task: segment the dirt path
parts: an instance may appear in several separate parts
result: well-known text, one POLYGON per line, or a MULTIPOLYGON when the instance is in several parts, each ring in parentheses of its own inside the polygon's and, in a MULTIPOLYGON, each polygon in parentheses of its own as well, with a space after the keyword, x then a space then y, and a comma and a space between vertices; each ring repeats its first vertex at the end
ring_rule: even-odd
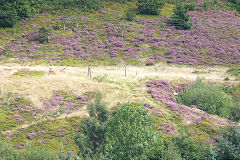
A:
MULTIPOLYGON (((223 78, 225 78, 225 73, 227 69, 228 68, 222 67, 201 67, 201 68, 173 65, 160 64, 156 66, 127 66, 127 77, 129 78, 138 77, 142 78, 143 77, 162 77, 162 79, 166 79, 171 80, 178 79, 180 78, 189 80, 196 79, 197 76, 200 76, 205 77, 210 80, 219 81, 223 81, 223 78)), ((11 74, 16 71, 20 69, 24 69, 37 70, 48 72, 50 68, 57 73, 62 75, 76 74, 81 75, 87 75, 87 67, 70 67, 64 66, 66 67, 52 66, 22 66, 16 65, 14 66, 0 66, 0 71, 7 73, 6 71, 11 74), (61 72, 60 74, 58 73, 61 72)), ((124 76, 124 67, 122 66, 100 66, 94 67, 93 65, 92 69, 92 73, 93 77, 97 75, 104 75, 121 77, 124 76)))

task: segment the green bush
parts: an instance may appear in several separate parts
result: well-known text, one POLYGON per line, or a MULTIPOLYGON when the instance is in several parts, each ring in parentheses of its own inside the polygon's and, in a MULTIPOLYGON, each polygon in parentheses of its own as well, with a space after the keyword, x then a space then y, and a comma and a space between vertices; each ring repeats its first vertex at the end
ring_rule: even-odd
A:
POLYGON ((88 10, 89 9, 94 9, 95 10, 100 8, 100 3, 101 5, 102 0, 81 0, 84 7, 84 9, 88 10))
POLYGON ((0 9, 0 27, 4 27, 2 28, 8 27, 12 27, 16 24, 18 20, 18 16, 16 10, 13 8, 7 11, 4 11, 0 9))
POLYGON ((13 148, 7 144, 2 142, 0 142, 0 160, 20 160, 19 156, 19 152, 17 151, 13 148))
POLYGON ((141 14, 157 15, 159 14, 159 9, 162 7, 163 3, 161 0, 138 0, 137 7, 138 5, 138 9, 141 14))
POLYGON ((147 110, 144 109, 136 105, 130 104, 125 104, 116 110, 113 117, 109 119, 107 123, 106 136, 106 151, 108 159, 143 159, 141 160, 148 159, 161 159, 164 147, 162 138, 160 133, 154 130, 152 120, 147 114, 147 110))
POLYGON ((126 19, 126 20, 131 21, 133 21, 134 20, 136 16, 136 12, 132 10, 128 10, 126 13, 126 17, 125 15, 126 19))
POLYGON ((233 76, 239 77, 240 79, 240 68, 232 68, 226 71, 228 72, 225 73, 229 74, 233 76))
POLYGON ((240 85, 236 86, 230 89, 232 90, 230 91, 234 101, 234 105, 231 109, 231 112, 230 119, 237 122, 240 120, 240 85))
POLYGON ((232 96, 227 95, 220 87, 211 85, 211 84, 200 78, 197 78, 196 82, 190 85, 185 92, 180 92, 178 96, 177 97, 177 101, 188 106, 195 105, 200 109, 207 112, 212 114, 216 114, 222 117, 228 118, 230 114, 230 109, 231 109, 233 105, 233 101, 231 97, 232 96))
POLYGON ((185 10, 186 9, 189 11, 195 11, 196 9, 197 3, 195 1, 192 1, 184 3, 185 10))
POLYGON ((180 154, 182 159, 195 160, 199 160, 208 159, 212 158, 213 155, 211 153, 213 149, 213 147, 211 150, 211 146, 205 145, 201 145, 197 144, 192 140, 188 137, 184 135, 182 135, 178 137, 174 137, 172 140, 173 145, 177 148, 176 149, 180 154))
POLYGON ((41 27, 41 29, 40 27, 38 31, 39 35, 38 37, 39 38, 35 39, 41 43, 49 42, 49 38, 51 31, 52 30, 50 30, 45 27, 41 27))
POLYGON ((57 156, 53 153, 47 150, 41 148, 39 149, 35 149, 35 147, 31 145, 27 144, 26 145, 23 149, 19 150, 14 149, 13 147, 5 143, 1 142, 0 143, 0 160, 56 160, 57 158, 57 156))
POLYGON ((78 155, 83 158, 85 159, 89 158, 93 159, 94 158, 98 159, 102 157, 102 156, 105 152, 105 142, 106 144, 105 137, 105 123, 107 120, 109 116, 109 112, 106 106, 102 101, 102 97, 100 93, 97 93, 94 103, 92 103, 88 104, 88 112, 90 116, 90 118, 86 118, 81 121, 81 126, 82 132, 76 135, 75 138, 75 142, 78 146, 79 147, 79 151, 78 155))
POLYGON ((229 0, 227 1, 231 2, 238 11, 239 13, 240 11, 240 0, 229 0))
POLYGON ((173 9, 175 15, 172 18, 171 16, 170 24, 174 26, 176 29, 180 29, 187 30, 191 29, 192 23, 190 20, 190 16, 186 14, 188 10, 185 7, 183 3, 177 3, 176 7, 174 9, 174 11, 173 9))
POLYGON ((31 0, 14 0, 10 1, 6 0, 0 0, 0 27, 12 27, 16 24, 18 20, 23 19, 34 16, 36 12, 35 6, 35 2, 31 0))
POLYGON ((218 156, 218 159, 223 160, 239 160, 240 158, 240 133, 238 128, 234 127, 229 127, 225 129, 224 132, 221 137, 217 139, 218 156))

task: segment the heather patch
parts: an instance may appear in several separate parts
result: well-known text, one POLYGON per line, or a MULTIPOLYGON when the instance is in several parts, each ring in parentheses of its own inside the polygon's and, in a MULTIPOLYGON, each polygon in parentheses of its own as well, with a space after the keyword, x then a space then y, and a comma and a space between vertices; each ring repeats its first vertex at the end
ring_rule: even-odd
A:
MULTIPOLYGON (((5 49, 6 55, 12 56, 16 57, 19 62, 23 62, 34 59, 62 65, 78 65, 81 63, 89 63, 89 61, 98 64, 115 64, 122 60, 132 64, 143 64, 152 65, 157 62, 162 62, 195 65, 237 65, 240 63, 239 48, 239 32, 240 28, 239 23, 239 18, 234 12, 221 10, 213 10, 198 12, 188 12, 193 23, 192 31, 177 30, 173 27, 169 27, 167 23, 170 17, 164 16, 147 16, 143 17, 137 16, 133 22, 128 22, 120 18, 121 14, 106 9, 98 11, 95 16, 91 13, 81 17, 81 25, 74 24, 70 21, 62 22, 57 22, 53 19, 49 26, 53 30, 49 38, 49 43, 42 44, 31 41, 38 37, 38 30, 41 26, 30 23, 24 30, 18 41, 12 41, 7 44, 5 49), (62 26, 65 23, 65 28, 62 26)), ((165 6, 171 8, 171 4, 165 6)), ((59 19, 64 18, 59 15, 59 19)))
POLYGON ((82 106, 87 104, 87 103, 91 101, 91 98, 87 96, 78 96, 69 94, 63 91, 55 91, 50 99, 51 100, 43 100, 42 102, 44 106, 43 111, 45 115, 54 116, 54 117, 64 113, 67 114, 69 114, 73 112, 78 111, 82 108, 82 106))
POLYGON ((222 125, 227 125, 228 122, 224 120, 220 122, 207 113, 198 109, 197 108, 196 106, 192 105, 188 106, 177 103, 174 93, 176 94, 177 93, 186 90, 189 83, 185 84, 186 85, 181 85, 178 87, 174 87, 169 84, 169 82, 165 81, 151 80, 146 83, 147 91, 155 101, 159 102, 166 105, 166 107, 170 109, 172 111, 176 111, 181 113, 181 116, 185 117, 184 118, 184 123, 188 124, 192 124, 192 123, 196 124, 201 122, 203 120, 208 120, 212 122, 217 122, 222 125))
POLYGON ((5 131, 11 129, 13 129, 23 124, 35 121, 39 118, 39 113, 41 113, 41 111, 40 111, 31 104, 31 102, 23 98, 23 97, 12 94, 9 94, 9 95, 2 97, 0 101, 0 125, 1 131, 5 131))
POLYGON ((57 120, 53 120, 43 121, 36 124, 30 125, 29 127, 22 129, 19 130, 13 134, 9 136, 9 141, 15 146, 19 146, 17 145, 21 144, 24 146, 27 142, 29 142, 33 144, 37 147, 43 147, 48 149, 56 153, 60 153, 61 151, 65 151, 77 152, 77 147, 75 143, 74 142, 73 137, 75 132, 79 131, 80 123, 81 118, 77 117, 72 117, 70 118, 61 119, 57 120))

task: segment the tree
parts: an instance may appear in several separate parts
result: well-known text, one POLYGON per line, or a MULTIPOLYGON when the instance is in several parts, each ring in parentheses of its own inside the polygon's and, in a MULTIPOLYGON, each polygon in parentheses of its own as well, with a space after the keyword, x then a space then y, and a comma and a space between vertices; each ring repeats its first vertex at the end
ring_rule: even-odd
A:
POLYGON ((51 32, 50 30, 45 27, 41 27, 41 29, 40 27, 38 31, 39 35, 38 37, 39 38, 35 39, 41 43, 49 42, 49 36, 51 32))
POLYGON ((106 136, 106 149, 107 157, 114 160, 121 159, 148 159, 161 158, 157 156, 162 154, 164 148, 162 139, 161 134, 153 129, 152 120, 147 114, 146 110, 136 105, 130 104, 126 104, 116 110, 113 117, 108 120, 107 124, 106 133, 105 138, 106 136))
POLYGON ((33 0, 10 0, 12 1, 6 0, 0 0, 0 27, 12 27, 16 24, 18 20, 34 16, 36 12, 35 3, 33 0))
POLYGON ((188 10, 185 8, 184 4, 179 2, 174 9, 174 11, 173 9, 175 15, 171 18, 170 24, 174 26, 175 26, 176 29, 180 29, 187 30, 191 29, 192 23, 190 20, 190 16, 186 14, 188 10))
POLYGON ((81 121, 82 123, 81 127, 82 131, 82 132, 76 135, 75 138, 75 142, 78 146, 79 147, 79 151, 78 155, 83 158, 85 159, 89 158, 93 159, 94 158, 98 159, 104 155, 105 151, 105 142, 106 144, 105 137, 105 124, 109 117, 109 111, 104 102, 102 102, 102 95, 98 92, 95 98, 94 103, 90 103, 87 107, 90 118, 86 118, 81 121))
POLYGON ((224 131, 224 132, 221 137, 222 138, 217 139, 218 145, 217 144, 219 156, 218 158, 222 160, 240 160, 240 132, 238 128, 236 127, 227 127, 224 131))
POLYGON ((138 3, 137 4, 139 12, 142 14, 158 15, 159 14, 159 10, 161 7, 163 3, 161 2, 163 1, 157 0, 138 0, 138 3))
POLYGON ((8 27, 12 27, 16 24, 18 20, 18 16, 16 10, 13 8, 9 9, 11 8, 8 9, 10 10, 4 11, 0 9, 0 27, 4 27, 2 28, 8 27))

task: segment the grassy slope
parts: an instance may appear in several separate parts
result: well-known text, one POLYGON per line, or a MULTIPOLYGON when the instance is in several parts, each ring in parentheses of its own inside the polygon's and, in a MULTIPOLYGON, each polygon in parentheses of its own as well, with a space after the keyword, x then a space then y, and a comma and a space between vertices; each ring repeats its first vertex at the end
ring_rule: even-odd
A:
MULTIPOLYGON (((62 106, 62 102, 56 109, 44 109, 46 106, 42 101, 54 101, 53 92, 56 91, 65 97, 63 102, 75 102, 77 96, 84 96, 94 97, 96 92, 96 88, 103 93, 108 106, 113 109, 119 103, 135 102, 141 105, 147 103, 154 107, 150 111, 151 115, 154 116, 156 128, 164 127, 163 130, 167 130, 171 127, 174 127, 174 133, 179 134, 186 131, 193 135, 195 140, 200 142, 218 134, 220 130, 219 126, 227 124, 225 120, 212 115, 212 122, 205 119, 198 123, 192 123, 190 118, 177 111, 173 111, 168 107, 154 100, 146 91, 145 83, 150 79, 154 79, 167 80, 176 85, 188 81, 192 81, 199 75, 205 77, 219 83, 224 83, 225 68, 195 68, 180 66, 173 66, 164 65, 149 67, 128 67, 127 78, 124 77, 124 71, 122 66, 110 67, 93 67, 93 79, 87 78, 86 71, 86 67, 80 68, 75 68, 67 67, 63 73, 61 67, 52 67, 55 74, 49 75, 47 74, 49 67, 45 66, 26 67, 33 72, 40 71, 45 74, 41 76, 37 74, 33 76, 15 76, 20 71, 22 71, 21 66, 17 67, 16 64, 14 68, 9 66, 7 70, 1 69, 2 76, 1 81, 4 82, 0 85, 1 89, 2 105, 5 112, 1 112, 1 124, 8 125, 8 127, 2 130, 2 139, 11 143, 15 146, 21 143, 31 142, 39 146, 46 147, 55 152, 65 151, 69 150, 76 153, 77 149, 73 141, 74 134, 79 131, 80 121, 83 117, 87 116, 85 106, 80 106, 67 112, 68 107, 62 106), (6 103, 13 103, 10 98, 5 96, 10 90, 23 98, 17 106, 21 106, 26 103, 31 108, 35 108, 37 115, 30 110, 23 113, 18 111, 8 112, 13 106, 6 103), (12 116, 17 113, 14 112, 20 113, 26 119, 22 122, 16 122, 12 116), (35 134, 33 138, 29 140, 28 135, 35 134), (201 72, 198 74, 195 73, 196 69, 201 72), (10 122, 15 122, 12 126, 10 122), (171 71, 172 76, 168 75, 171 71), (52 111, 47 113, 48 110, 52 111), (138 73, 136 76, 136 70, 138 73)), ((192 112, 191 116, 198 117, 199 111, 191 108, 192 112)), ((170 138, 167 132, 164 135, 166 141, 170 138)), ((232 80, 231 83, 237 83, 232 80)))
MULTIPOLYGON (((208 68, 192 68, 185 66, 162 66, 153 67, 129 67, 128 78, 123 78, 123 67, 101 67, 93 69, 93 79, 86 78, 86 68, 77 69, 73 68, 68 68, 64 73, 60 72, 61 67, 53 67, 56 74, 47 76, 49 67, 39 67, 30 69, 37 70, 30 73, 31 76, 21 70, 16 69, 2 70, 1 85, 1 96, 5 104, 1 104, 0 113, 0 121, 4 126, 0 134, 2 139, 11 143, 15 146, 20 143, 32 142, 38 146, 46 147, 55 152, 59 152, 62 150, 69 150, 76 153, 77 149, 73 141, 74 134, 79 131, 80 120, 85 116, 87 116, 85 107, 80 108, 79 112, 75 112, 68 114, 60 113, 54 117, 51 115, 45 116, 42 112, 43 105, 41 101, 50 99, 54 91, 64 90, 72 97, 83 95, 87 95, 93 97, 97 89, 103 92, 106 101, 109 107, 114 108, 118 103, 136 102, 141 105, 148 103, 154 107, 151 111, 155 119, 155 124, 158 128, 163 123, 168 123, 176 128, 175 130, 177 134, 187 131, 192 135, 195 140, 199 142, 211 138, 220 132, 220 127, 215 124, 221 121, 225 122, 225 120, 214 116, 215 122, 210 122, 206 120, 202 120, 199 124, 192 123, 186 124, 186 119, 177 111, 172 111, 166 106, 153 100, 150 95, 146 93, 145 82, 149 79, 162 79, 171 81, 173 84, 196 79, 197 74, 193 71, 200 70, 200 75, 208 78, 214 81, 222 82, 225 77, 226 68, 216 68, 212 69, 208 68), (19 122, 15 121, 13 115, 20 111, 8 111, 12 109, 9 103, 9 97, 4 96, 10 91, 21 96, 28 100, 23 102, 36 109, 39 114, 37 117, 32 116, 32 111, 27 112, 22 114, 26 120, 19 122), (31 141, 28 137, 28 133, 38 133, 31 141)), ((79 26, 86 25, 98 25, 107 21, 113 23, 117 23, 123 21, 108 14, 103 16, 98 13, 86 13, 76 10, 72 11, 68 10, 67 11, 59 12, 52 14, 42 15, 35 18, 18 24, 15 28, 15 35, 13 29, 0 29, 0 43, 2 47, 16 39, 21 39, 21 35, 35 29, 31 26, 24 30, 23 25, 37 24, 38 26, 56 25, 58 21, 56 18, 62 15, 68 15, 72 17, 78 17, 85 16, 90 18, 78 22, 79 26)), ((26 59, 31 61, 27 62, 18 61, 14 56, 15 52, 11 52, 8 58, 1 60, 1 63, 10 64, 16 62, 22 65, 31 64, 32 65, 49 63, 53 66, 52 61, 41 58, 39 59, 26 59)), ((41 46, 39 53, 43 52, 49 57, 62 54, 61 47, 52 42, 41 46), (56 45, 55 50, 50 47, 56 45)), ((131 3, 122 5, 114 3, 106 7, 110 13, 117 12, 121 14, 130 7, 135 8, 136 6, 131 3)), ((89 60, 82 61, 71 58, 67 58, 62 60, 54 65, 85 66, 89 64, 89 60)), ((120 58, 111 58, 102 56, 100 59, 90 62, 96 65, 113 65, 119 62, 120 58)), ((161 11, 161 16, 171 16, 174 5, 170 4, 165 4, 161 11)), ((150 52, 144 53, 144 56, 148 56, 155 52, 162 53, 166 50, 161 48, 156 50, 149 47, 148 44, 142 44, 142 48, 150 48, 150 52)), ((63 37, 67 37, 73 34, 70 30, 64 32, 61 24, 60 30, 54 31, 54 34, 58 34, 63 37)), ((129 63, 137 65, 145 64, 145 58, 141 59, 133 59, 125 60, 129 63)), ((133 29, 138 31, 147 27, 133 22, 133 29)), ((130 32, 125 35, 130 39, 138 34, 138 32, 130 32)), ((77 21, 68 21, 65 27, 75 26, 77 21)), ((144 16, 148 19, 158 18, 156 16, 144 16)), ((106 38, 98 35, 100 42, 106 38)), ((169 140, 169 136, 165 134, 165 140, 169 140)), ((168 124, 162 126, 167 130, 168 124)), ((31 44, 27 43, 26 48, 31 44)), ((156 35, 156 37, 161 37, 161 35, 156 35)), ((143 16, 138 15, 138 18, 143 16)))

